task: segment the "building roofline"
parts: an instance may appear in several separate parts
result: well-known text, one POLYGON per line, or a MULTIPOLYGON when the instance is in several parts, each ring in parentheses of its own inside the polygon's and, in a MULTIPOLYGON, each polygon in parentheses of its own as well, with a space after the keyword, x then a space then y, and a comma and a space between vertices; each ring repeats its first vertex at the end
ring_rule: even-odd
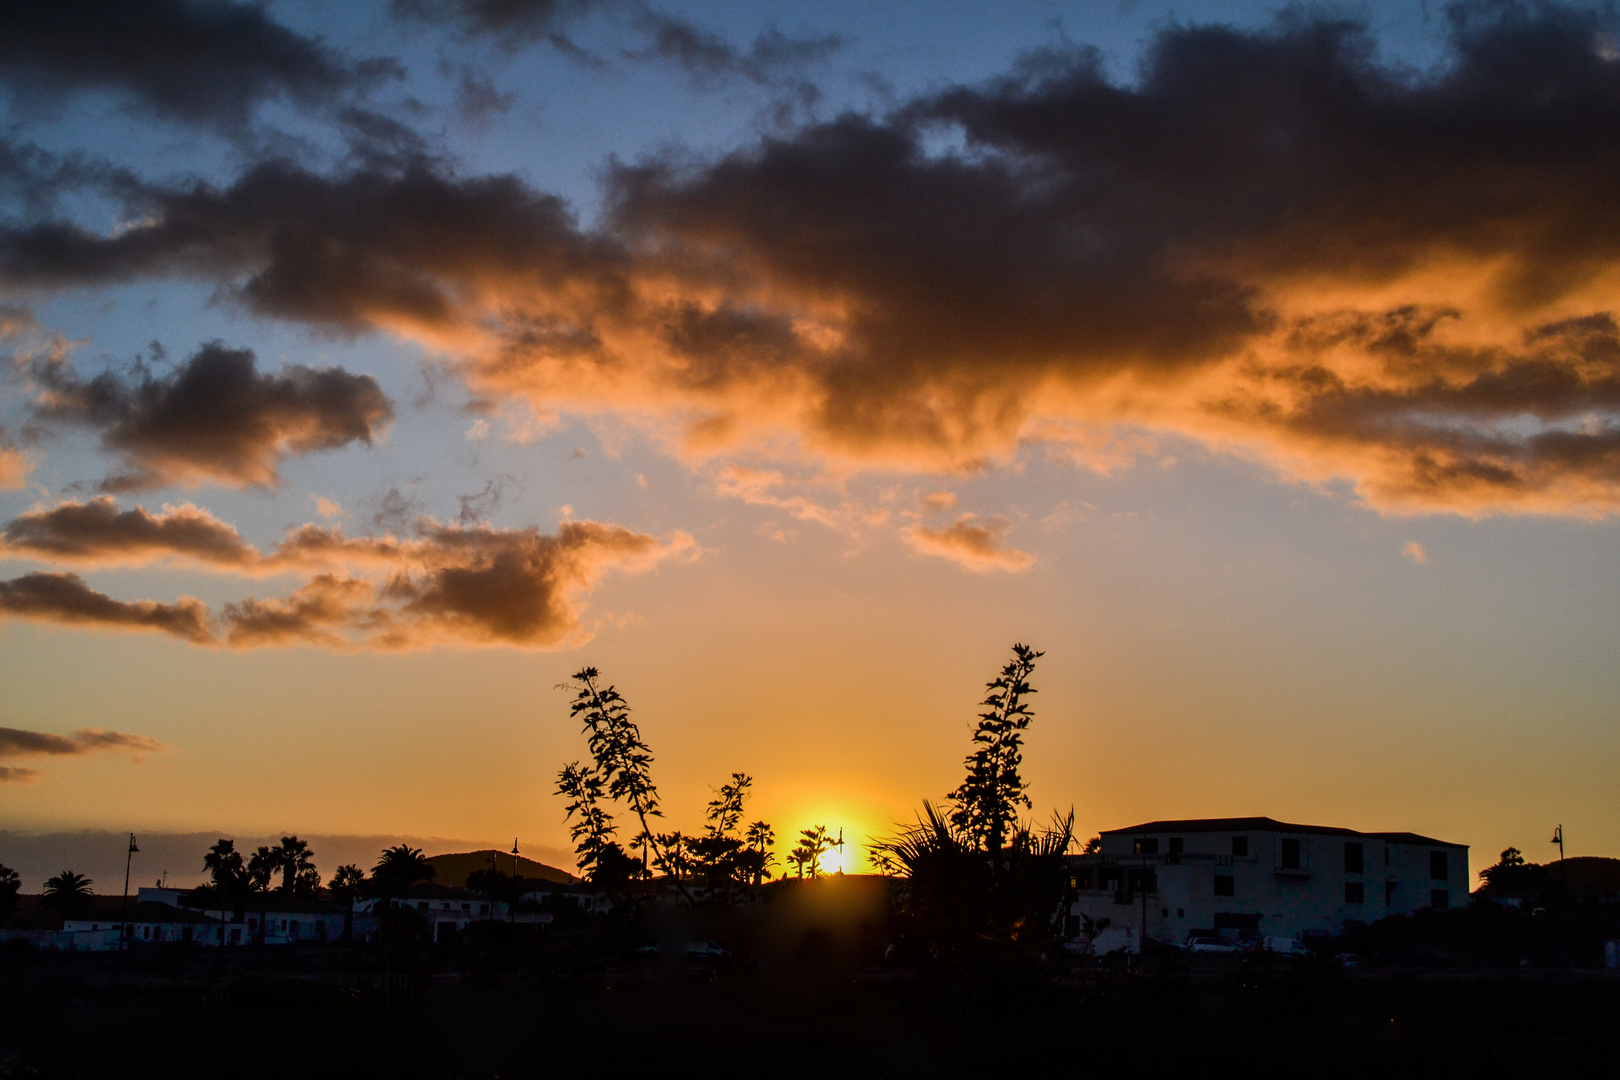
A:
POLYGON ((1366 832, 1340 827, 1288 823, 1267 817, 1257 817, 1157 820, 1119 829, 1103 830, 1101 835, 1109 836, 1175 832, 1189 833, 1210 832, 1272 832, 1346 836, 1381 839, 1387 842, 1450 847, 1464 847, 1468 846, 1407 832, 1366 832))

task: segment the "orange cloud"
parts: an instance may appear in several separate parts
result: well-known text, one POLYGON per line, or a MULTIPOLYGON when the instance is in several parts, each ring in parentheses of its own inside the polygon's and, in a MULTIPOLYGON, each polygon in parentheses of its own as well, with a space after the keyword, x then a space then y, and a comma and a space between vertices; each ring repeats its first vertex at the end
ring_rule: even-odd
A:
POLYGON ((169 634, 200 645, 213 641, 207 607, 200 601, 186 596, 171 604, 145 600, 124 603, 93 590, 75 573, 31 573, 15 579, 0 582, 0 618, 15 617, 39 622, 115 630, 150 630, 169 634))
POLYGON ((194 506, 171 507, 156 516, 140 508, 120 512, 110 497, 28 512, 7 525, 0 554, 100 566, 140 565, 161 558, 182 558, 218 572, 264 574, 328 567, 287 597, 230 602, 221 609, 219 638, 206 608, 198 601, 125 603, 96 592, 75 574, 36 573, 0 583, 0 615, 107 628, 162 630, 199 644, 222 643, 237 648, 298 644, 335 648, 415 648, 446 644, 555 648, 586 641, 591 633, 580 626, 583 603, 607 569, 642 572, 673 556, 697 554, 694 539, 679 530, 666 542, 616 525, 567 520, 551 536, 536 529, 497 529, 487 525, 460 526, 419 518, 410 537, 347 537, 340 529, 310 524, 291 531, 268 557, 244 542, 235 529, 194 506))
MULTIPOLYGON (((390 332, 438 349, 489 407, 525 401, 538 416, 615 414, 660 432, 688 459, 762 449, 851 469, 970 470, 1010 460, 1026 442, 1100 472, 1129 465, 1170 436, 1266 463, 1290 479, 1349 478, 1369 505, 1397 512, 1610 514, 1620 510, 1620 233, 1593 226, 1619 209, 1607 147, 1620 138, 1620 66, 1595 46, 1598 14, 1502 5, 1454 21, 1448 62, 1423 79, 1379 63, 1373 35, 1352 21, 1290 16, 1263 30, 1172 26, 1157 34, 1136 82, 1113 84, 1088 53, 919 97, 878 118, 851 114, 785 131, 714 159, 652 158, 609 170, 602 227, 584 230, 561 201, 510 176, 459 177, 417 160, 321 175, 283 161, 255 166, 231 184, 143 191, 142 223, 111 236, 57 224, 0 229, 0 277, 19 286, 54 289, 171 273, 200 277, 255 313, 347 332, 390 332), (940 132, 962 139, 972 153, 938 153, 940 132)), ((739 477, 736 493, 812 519, 828 510, 739 477)), ((377 402, 312 439, 354 438, 384 416, 377 402)), ((275 467, 262 453, 216 471, 256 483, 275 467)))
POLYGON ((974 523, 974 514, 963 514, 950 526, 937 530, 918 524, 902 530, 902 536, 913 549, 924 554, 947 558, 974 572, 1019 572, 1033 565, 1035 557, 1028 552, 1002 546, 1001 539, 1009 527, 1005 518, 992 517, 979 524, 974 523))

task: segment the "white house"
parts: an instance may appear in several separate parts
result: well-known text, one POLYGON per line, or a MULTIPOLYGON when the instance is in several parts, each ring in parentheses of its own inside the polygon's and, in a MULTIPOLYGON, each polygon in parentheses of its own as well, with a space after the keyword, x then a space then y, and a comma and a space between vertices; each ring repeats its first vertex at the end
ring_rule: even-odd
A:
POLYGON ((1155 821, 1102 833, 1100 853, 1069 857, 1074 898, 1067 923, 1070 934, 1077 934, 1107 918, 1111 928, 1177 944, 1192 936, 1309 938, 1340 933, 1347 924, 1364 923, 1421 909, 1467 905, 1469 897, 1468 847, 1413 834, 1294 824, 1256 817, 1155 821))
POLYGON ((77 951, 113 951, 119 948, 120 927, 126 928, 130 944, 171 943, 185 942, 200 945, 215 945, 220 922, 202 913, 144 899, 121 909, 82 918, 67 918, 63 924, 63 934, 68 936, 68 947, 77 951))
POLYGON ((475 921, 496 921, 527 924, 544 924, 553 921, 550 915, 532 912, 514 912, 508 903, 495 900, 483 893, 430 883, 421 882, 410 885, 406 896, 391 898, 386 901, 366 900, 355 903, 355 912, 371 914, 381 904, 414 911, 433 928, 434 941, 446 941, 475 921))

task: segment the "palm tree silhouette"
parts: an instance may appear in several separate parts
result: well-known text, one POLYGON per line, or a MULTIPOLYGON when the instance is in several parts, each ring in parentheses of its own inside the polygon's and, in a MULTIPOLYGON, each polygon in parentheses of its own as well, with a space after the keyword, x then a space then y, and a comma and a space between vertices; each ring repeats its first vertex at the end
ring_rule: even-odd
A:
POLYGON ((300 873, 314 868, 314 861, 308 843, 294 836, 284 836, 279 844, 269 850, 270 868, 281 872, 283 877, 281 889, 287 892, 293 892, 300 873))
POLYGON ((84 909, 93 895, 92 879, 69 870, 65 870, 45 882, 40 906, 66 914, 84 909))
POLYGON ((372 873, 373 880, 385 896, 403 894, 415 882, 432 880, 436 875, 436 870, 420 849, 414 849, 403 843, 384 850, 372 873))

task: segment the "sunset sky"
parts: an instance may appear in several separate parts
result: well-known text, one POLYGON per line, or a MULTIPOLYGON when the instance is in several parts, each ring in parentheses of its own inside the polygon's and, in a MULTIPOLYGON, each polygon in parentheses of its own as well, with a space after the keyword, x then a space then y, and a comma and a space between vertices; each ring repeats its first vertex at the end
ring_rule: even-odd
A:
POLYGON ((1318 8, 1235 2, 817 3, 519 0, 221 3, 30 4, 0 40, 0 648, 0 829, 412 836, 519 845, 532 857, 569 858, 556 770, 585 753, 561 683, 591 664, 627 696, 654 752, 669 827, 697 831, 712 787, 744 770, 779 838, 821 822, 858 844, 956 786, 982 688, 1019 640, 1044 650, 1025 760, 1038 818, 1073 807, 1081 836, 1151 818, 1246 815, 1430 835, 1471 846, 1475 871, 1512 843, 1542 861, 1561 822, 1575 854, 1620 854, 1620 21, 1603 8, 1397 2, 1318 8))

